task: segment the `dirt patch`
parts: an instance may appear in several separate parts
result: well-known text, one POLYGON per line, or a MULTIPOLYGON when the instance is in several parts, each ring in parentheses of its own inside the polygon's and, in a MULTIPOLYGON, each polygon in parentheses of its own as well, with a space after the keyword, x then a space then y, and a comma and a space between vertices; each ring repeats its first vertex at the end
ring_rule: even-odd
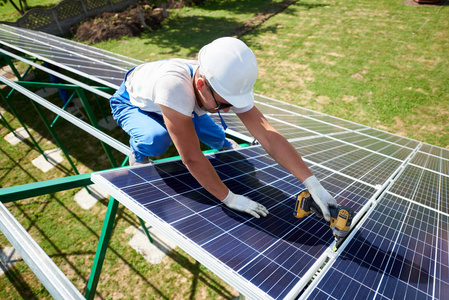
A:
MULTIPOLYGON (((70 31, 76 41, 86 41, 91 44, 112 39, 117 39, 124 36, 138 36, 145 28, 142 22, 138 6, 132 5, 122 12, 105 12, 93 18, 88 19, 79 24, 72 27, 70 31)), ((140 12, 141 12, 146 26, 152 30, 159 29, 164 18, 164 12, 162 8, 145 4, 141 6, 140 12)), ((169 0, 166 4, 166 9, 178 9, 193 4, 199 4, 205 0, 196 0, 192 1, 182 0, 169 0)))
MULTIPOLYGON (((92 19, 88 19, 79 25, 72 29, 76 41, 86 41, 91 44, 111 39, 116 39, 123 36, 137 36, 144 30, 137 7, 135 6, 119 13, 111 12, 105 12, 92 19)), ((142 10, 145 22, 146 25, 153 30, 158 29, 163 19, 162 11, 146 10, 142 10)))

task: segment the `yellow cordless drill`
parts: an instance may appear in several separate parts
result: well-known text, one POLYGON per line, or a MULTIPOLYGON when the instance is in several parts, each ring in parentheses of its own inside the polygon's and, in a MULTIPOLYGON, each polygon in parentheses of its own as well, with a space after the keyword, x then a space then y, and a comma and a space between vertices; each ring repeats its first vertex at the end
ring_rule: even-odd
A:
MULTIPOLYGON (((331 218, 330 223, 330 227, 335 238, 337 242, 348 234, 354 213, 350 207, 346 206, 340 206, 336 208, 329 207, 331 218)), ((296 218, 302 218, 310 214, 315 212, 322 216, 322 212, 318 205, 314 201, 308 190, 304 189, 298 194, 294 212, 293 213, 296 218)))

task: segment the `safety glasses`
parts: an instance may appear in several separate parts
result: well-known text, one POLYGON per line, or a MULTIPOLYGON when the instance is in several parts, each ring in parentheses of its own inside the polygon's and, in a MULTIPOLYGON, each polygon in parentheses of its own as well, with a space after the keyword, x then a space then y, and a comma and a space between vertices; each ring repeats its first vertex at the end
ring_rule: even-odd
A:
POLYGON ((213 98, 217 106, 215 109, 217 111, 232 107, 232 104, 227 104, 219 102, 216 100, 213 89, 211 87, 207 82, 206 85, 210 91, 213 98))
POLYGON ((213 98, 217 106, 215 109, 217 112, 221 121, 224 130, 228 129, 227 128, 227 126, 223 118, 220 113, 220 110, 228 108, 232 106, 231 104, 227 104, 221 103, 217 101, 214 95, 214 91, 213 90, 207 82, 206 81, 206 85, 210 91, 213 98))

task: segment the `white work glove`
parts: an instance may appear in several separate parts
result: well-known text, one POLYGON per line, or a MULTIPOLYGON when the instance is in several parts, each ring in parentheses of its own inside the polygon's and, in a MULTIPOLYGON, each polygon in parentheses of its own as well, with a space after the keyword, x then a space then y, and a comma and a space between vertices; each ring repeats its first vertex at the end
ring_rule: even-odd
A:
POLYGON ((336 201, 324 188, 314 175, 309 177, 303 183, 306 187, 311 195, 314 201, 320 208, 326 221, 330 222, 330 212, 328 207, 337 207, 338 205, 336 201))
POLYGON ((244 212, 250 214, 256 218, 260 218, 260 216, 266 217, 269 213, 267 209, 262 205, 242 195, 238 195, 231 192, 230 190, 227 196, 222 202, 227 206, 232 209, 240 212, 244 212))

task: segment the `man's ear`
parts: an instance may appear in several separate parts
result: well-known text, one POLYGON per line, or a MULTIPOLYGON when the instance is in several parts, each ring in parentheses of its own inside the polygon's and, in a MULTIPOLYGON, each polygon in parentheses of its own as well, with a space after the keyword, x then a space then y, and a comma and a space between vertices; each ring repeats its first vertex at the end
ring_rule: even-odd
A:
POLYGON ((201 90, 202 88, 205 84, 205 79, 200 77, 200 79, 199 77, 196 83, 196 86, 198 90, 201 90))

